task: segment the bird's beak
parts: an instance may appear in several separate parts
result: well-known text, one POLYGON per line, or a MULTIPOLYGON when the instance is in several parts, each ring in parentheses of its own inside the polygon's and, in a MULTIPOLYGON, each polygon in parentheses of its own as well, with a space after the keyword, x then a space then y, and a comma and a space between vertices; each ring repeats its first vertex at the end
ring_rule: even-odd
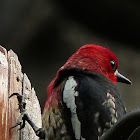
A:
POLYGON ((132 82, 127 78, 121 74, 117 71, 116 74, 117 78, 117 82, 123 82, 121 83, 131 84, 132 86, 132 82))

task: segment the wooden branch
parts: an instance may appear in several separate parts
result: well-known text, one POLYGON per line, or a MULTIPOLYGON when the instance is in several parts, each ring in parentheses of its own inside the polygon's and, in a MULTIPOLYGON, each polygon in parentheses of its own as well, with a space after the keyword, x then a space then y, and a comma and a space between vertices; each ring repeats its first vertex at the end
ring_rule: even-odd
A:
POLYGON ((18 56, 11 50, 7 53, 6 49, 1 46, 0 47, 0 140, 39 140, 39 138, 37 137, 32 129, 28 123, 26 123, 25 128, 20 131, 18 130, 19 126, 15 128, 11 129, 10 128, 15 125, 20 114, 18 107, 18 103, 16 95, 9 99, 9 97, 11 94, 16 92, 22 94, 26 103, 26 109, 28 114, 32 120, 38 127, 42 127, 41 112, 40 105, 35 92, 34 88, 31 87, 31 84, 27 76, 28 75, 22 73, 22 68, 18 59, 18 56))

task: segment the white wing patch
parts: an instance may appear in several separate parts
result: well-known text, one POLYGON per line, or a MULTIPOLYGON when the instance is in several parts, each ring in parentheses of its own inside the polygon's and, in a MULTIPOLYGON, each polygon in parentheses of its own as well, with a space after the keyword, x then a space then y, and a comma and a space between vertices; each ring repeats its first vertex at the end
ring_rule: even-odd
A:
POLYGON ((70 107, 70 109, 72 113, 76 113, 75 96, 78 96, 78 92, 76 91, 75 90, 75 89, 77 85, 76 81, 75 81, 73 76, 70 76, 66 82, 64 87, 63 96, 63 100, 66 104, 69 109, 70 107))
POLYGON ((71 119, 73 130, 75 134, 75 138, 78 140, 82 139, 81 134, 81 124, 78 118, 76 111, 75 96, 77 97, 79 95, 77 91, 75 91, 76 86, 77 88, 77 83, 73 76, 69 76, 71 77, 68 77, 68 79, 65 84, 63 92, 63 99, 64 103, 66 103, 67 108, 69 108, 71 112, 71 119))

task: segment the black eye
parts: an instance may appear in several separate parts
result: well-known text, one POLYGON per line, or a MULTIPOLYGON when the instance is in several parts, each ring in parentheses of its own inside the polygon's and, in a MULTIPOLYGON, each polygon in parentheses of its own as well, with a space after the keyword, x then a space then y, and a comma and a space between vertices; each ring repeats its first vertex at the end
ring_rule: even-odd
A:
POLYGON ((111 60, 110 63, 113 70, 115 72, 117 68, 116 62, 113 60, 111 60))

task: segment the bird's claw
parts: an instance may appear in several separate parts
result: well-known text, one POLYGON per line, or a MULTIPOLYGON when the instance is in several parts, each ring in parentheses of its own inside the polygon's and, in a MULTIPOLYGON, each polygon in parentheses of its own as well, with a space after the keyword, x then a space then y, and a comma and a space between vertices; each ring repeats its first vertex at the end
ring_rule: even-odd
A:
POLYGON ((10 95, 9 98, 11 98, 13 96, 17 96, 17 100, 18 99, 20 114, 21 113, 25 112, 26 104, 24 100, 23 95, 22 95, 18 93, 14 93, 10 95))
POLYGON ((25 116, 24 118, 25 114, 26 103, 24 102, 23 95, 22 95, 18 93, 14 93, 10 95, 9 98, 14 97, 12 96, 17 96, 18 101, 19 105, 19 108, 21 115, 20 115, 16 124, 9 129, 12 129, 18 126, 19 124, 20 126, 21 127, 17 130, 20 130, 24 128, 25 126, 25 116))
POLYGON ((42 139, 45 139, 45 132, 43 128, 38 128, 33 122, 30 118, 28 114, 25 112, 26 108, 26 104, 24 100, 23 95, 22 95, 18 93, 14 93, 10 95, 9 98, 11 98, 13 96, 17 96, 18 101, 19 105, 19 108, 21 115, 20 115, 16 124, 9 129, 12 129, 18 126, 19 124, 20 126, 21 127, 17 130, 20 130, 24 128, 25 126, 25 121, 27 121, 30 125, 36 134, 36 135, 42 139))
POLYGON ((12 129, 18 126, 19 125, 21 125, 21 122, 17 122, 15 125, 10 128, 11 129, 12 129))

